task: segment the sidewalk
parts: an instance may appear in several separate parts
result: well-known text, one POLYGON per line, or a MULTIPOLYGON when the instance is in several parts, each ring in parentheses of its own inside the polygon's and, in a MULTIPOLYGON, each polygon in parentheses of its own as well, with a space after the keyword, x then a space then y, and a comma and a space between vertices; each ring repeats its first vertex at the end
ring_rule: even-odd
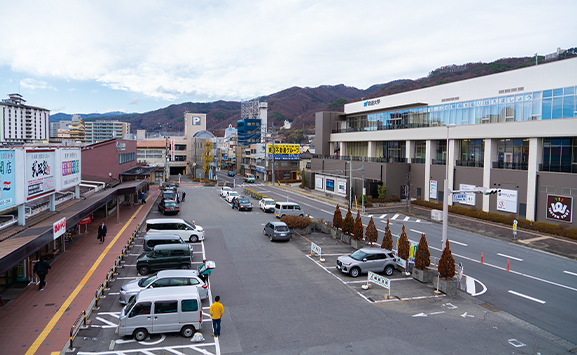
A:
POLYGON ((153 187, 148 193, 147 204, 121 208, 120 223, 116 224, 116 212, 106 218, 96 218, 88 227, 88 233, 84 233, 82 228, 82 237, 51 263, 51 268, 46 278, 47 286, 41 292, 35 284, 28 285, 19 296, 0 308, 0 323, 2 327, 0 334, 0 354, 60 354, 69 339, 71 326, 82 312, 87 308, 94 296, 97 288, 103 281, 128 240, 139 224, 148 214, 159 192, 158 187, 153 187), (108 230, 105 244, 100 244, 96 237, 98 227, 103 220, 108 230))

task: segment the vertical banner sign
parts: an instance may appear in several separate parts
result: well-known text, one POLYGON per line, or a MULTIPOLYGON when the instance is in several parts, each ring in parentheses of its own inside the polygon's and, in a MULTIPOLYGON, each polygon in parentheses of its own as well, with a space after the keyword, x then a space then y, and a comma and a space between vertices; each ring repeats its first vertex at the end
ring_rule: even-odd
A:
POLYGON ((0 210, 10 207, 15 205, 15 186, 14 157, 14 151, 10 150, 0 150, 0 210))
POLYGON ((435 199, 437 199, 437 181, 435 180, 431 180, 430 183, 430 192, 429 194, 430 198, 435 199))
POLYGON ((65 217, 57 221, 53 224, 53 237, 54 241, 56 239, 65 233, 66 229, 66 219, 65 217))
POLYGON ((62 164, 61 171, 61 185, 58 190, 64 190, 70 187, 80 184, 81 178, 80 164, 81 154, 80 150, 64 149, 60 151, 62 164))
POLYGON ((323 177, 317 177, 319 176, 315 177, 315 189, 319 190, 323 190, 324 186, 324 184, 323 177))
POLYGON ((573 199, 572 197, 555 195, 547 195, 547 203, 546 218, 548 219, 570 223, 572 223, 572 217, 573 199))
POLYGON ((31 150, 26 152, 26 192, 27 200, 31 200, 38 197, 48 194, 55 191, 54 167, 55 153, 53 150, 31 150))
POLYGON ((174 161, 175 159, 175 143, 174 139, 171 139, 170 145, 171 153, 171 161, 174 161))

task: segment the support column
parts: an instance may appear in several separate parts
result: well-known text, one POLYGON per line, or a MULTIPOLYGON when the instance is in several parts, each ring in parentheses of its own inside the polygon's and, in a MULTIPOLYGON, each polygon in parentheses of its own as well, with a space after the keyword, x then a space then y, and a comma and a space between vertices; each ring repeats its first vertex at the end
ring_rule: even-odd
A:
POLYGON ((405 155, 406 161, 407 163, 411 163, 411 160, 414 155, 415 147, 415 141, 413 140, 407 140, 406 143, 405 155))
POLYGON ((80 189, 79 185, 76 185, 75 188, 75 199, 80 199, 80 189))
POLYGON ((530 138, 529 141, 528 170, 527 193, 527 198, 526 219, 532 221, 536 221, 536 213, 535 204, 537 200, 537 175, 539 167, 539 162, 542 162, 543 146, 543 141, 539 138, 530 138))
POLYGON ((117 223, 120 223, 120 196, 117 196, 116 199, 116 203, 117 203, 116 207, 117 213, 116 212, 117 218, 117 223))
MULTIPOLYGON (((491 176, 492 162, 497 160, 497 140, 493 139, 485 139, 484 156, 483 182, 483 187, 489 189, 487 188, 492 188, 491 183, 491 176)), ((490 206, 490 195, 483 195, 482 207, 482 211, 489 212, 490 206)))
POLYGON ((55 212, 56 210, 56 198, 55 193, 51 193, 49 197, 50 205, 50 210, 51 212, 55 212))
POLYGON ((335 148, 336 144, 335 142, 329 142, 329 150, 330 156, 334 156, 335 152, 335 148))
POLYGON ((340 152, 340 156, 347 156, 347 143, 345 142, 339 142, 340 152))
MULTIPOLYGON (((447 153, 447 160, 446 164, 448 164, 448 174, 447 178, 448 182, 448 187, 450 190, 454 190, 454 172, 456 152, 456 145, 457 141, 454 139, 450 139, 447 153)), ((452 206, 452 199, 450 194, 448 204, 452 206)))
POLYGON ((436 141, 427 140, 426 143, 425 169, 425 175, 424 198, 425 201, 430 201, 430 190, 431 170, 431 166, 432 158, 436 150, 436 141))
POLYGON ((376 157, 376 142, 374 141, 369 141, 368 144, 368 156, 369 158, 373 158, 376 157))
POLYGON ((23 226, 25 226, 25 217, 26 219, 25 212, 25 206, 24 204, 20 204, 19 206, 18 204, 18 225, 23 226))

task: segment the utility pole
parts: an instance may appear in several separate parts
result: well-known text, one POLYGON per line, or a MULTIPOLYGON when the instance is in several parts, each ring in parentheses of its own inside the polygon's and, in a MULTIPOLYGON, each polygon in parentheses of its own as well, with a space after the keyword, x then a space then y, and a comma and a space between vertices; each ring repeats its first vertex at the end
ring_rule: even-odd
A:
POLYGON ((364 203, 364 198, 366 194, 365 189, 365 158, 363 155, 362 160, 362 194, 361 198, 362 202, 362 210, 363 214, 365 212, 364 203))
POLYGON ((352 155, 350 158, 350 174, 349 199, 349 208, 352 208, 352 186, 353 182, 352 175, 352 155))
POLYGON ((271 135, 272 145, 272 183, 274 187, 275 179, 275 173, 274 169, 275 161, 275 155, 274 136, 274 122, 271 122, 272 131, 271 135))

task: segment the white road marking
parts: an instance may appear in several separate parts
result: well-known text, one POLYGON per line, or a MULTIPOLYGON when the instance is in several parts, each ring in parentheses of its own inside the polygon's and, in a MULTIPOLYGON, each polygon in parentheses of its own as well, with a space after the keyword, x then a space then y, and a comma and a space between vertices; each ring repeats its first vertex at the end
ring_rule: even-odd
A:
POLYGON ((410 219, 409 215, 408 217, 407 215, 403 221, 408 221, 410 219))
MULTIPOLYGON (((382 220, 380 221, 386 224, 388 222, 384 220, 382 220)), ((394 223, 390 222, 389 221, 389 225, 394 225, 394 223)))
POLYGON ((487 288, 483 283, 476 279, 472 277, 465 275, 466 279, 466 285, 467 293, 474 297, 484 294, 487 290, 487 288), (479 283, 482 287, 483 289, 479 292, 474 292, 476 291, 475 282, 479 283))
POLYGON ((419 313, 419 314, 412 315, 412 317, 427 317, 427 314, 423 313, 419 313))
POLYGON ((443 314, 446 312, 444 311, 441 311, 437 312, 429 313, 429 315, 432 315, 443 314))
POLYGON ((382 215, 378 218, 382 219, 386 217, 387 215, 388 214, 384 214, 382 215))
POLYGON ((466 314, 469 312, 465 312, 465 313, 461 315, 461 317, 466 318, 466 317, 470 317, 475 318, 473 317, 475 316, 471 315, 466 314))
POLYGON ((447 304, 442 304, 442 306, 447 307, 449 309, 455 309, 459 308, 451 303, 445 303, 447 304))
POLYGON ((399 214, 396 214, 390 219, 395 220, 399 217, 399 214))
POLYGON ((567 271, 562 271, 565 273, 575 276, 577 276, 577 273, 575 273, 567 271))
POLYGON ((527 345, 515 339, 508 339, 508 342, 513 346, 517 348, 526 346, 527 345))
POLYGON ((322 209, 319 210, 321 211, 331 215, 334 215, 334 212, 330 212, 322 209))
POLYGON ((422 220, 418 219, 417 218, 416 222, 420 222, 422 220))
POLYGON ((414 229, 411 229, 409 230, 418 234, 423 234, 425 233, 414 229))
POLYGON ((519 258, 514 257, 499 253, 497 253, 497 255, 507 258, 515 260, 522 262, 524 260, 519 258))
POLYGON ((531 300, 535 302, 537 302, 541 304, 545 304, 546 302, 530 296, 526 295, 510 290, 508 292, 515 295, 531 300))
POLYGON ((469 245, 467 244, 463 243, 455 241, 456 240, 449 240, 450 244, 454 244, 461 245, 466 247, 469 245))

